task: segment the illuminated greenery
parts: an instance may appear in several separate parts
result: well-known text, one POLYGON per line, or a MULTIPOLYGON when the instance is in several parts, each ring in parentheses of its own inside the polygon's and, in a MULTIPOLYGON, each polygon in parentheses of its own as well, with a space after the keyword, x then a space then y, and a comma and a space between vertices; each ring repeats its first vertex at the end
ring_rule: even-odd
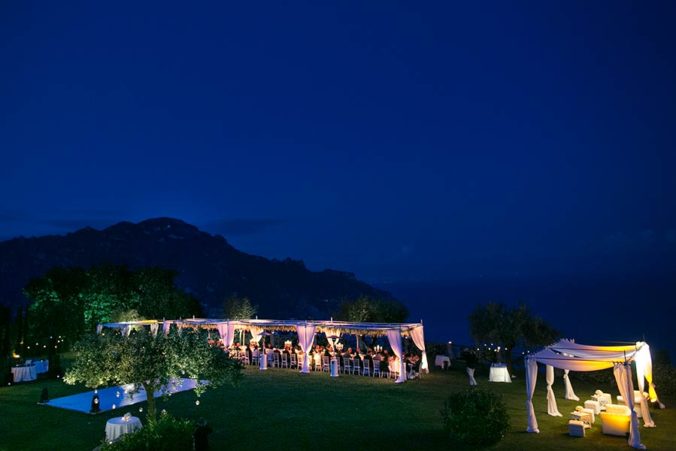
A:
POLYGON ((62 336, 66 343, 76 341, 84 331, 93 331, 98 323, 114 321, 120 318, 178 318, 201 314, 199 303, 188 295, 177 288, 174 283, 176 272, 158 268, 150 268, 132 271, 123 266, 114 266, 106 265, 85 270, 78 268, 54 268, 43 277, 31 280, 24 290, 27 297, 32 301, 29 310, 30 340, 52 349, 54 337, 62 336))
MULTIPOLYGON (((207 341, 206 332, 184 329, 181 334, 174 330, 167 336, 161 333, 154 336, 145 329, 131 331, 130 337, 123 337, 119 331, 107 331, 101 335, 87 335, 73 347, 77 357, 64 376, 64 381, 69 384, 82 383, 90 389, 108 385, 135 384, 138 388, 143 387, 147 394, 155 393, 172 380, 178 378, 190 378, 200 381, 207 380, 208 384, 198 384, 194 392, 199 396, 207 389, 217 388, 227 382, 237 382, 241 376, 241 363, 229 358, 218 348, 210 346, 207 341)), ((155 398, 148 396, 148 418, 152 421, 155 417, 155 398)))
POLYGON ((156 421, 150 423, 140 430, 132 434, 125 434, 117 441, 110 443, 104 440, 99 450, 104 451, 154 451, 158 450, 167 451, 193 451, 193 432, 196 424, 191 420, 175 418, 167 413, 163 413, 156 421))

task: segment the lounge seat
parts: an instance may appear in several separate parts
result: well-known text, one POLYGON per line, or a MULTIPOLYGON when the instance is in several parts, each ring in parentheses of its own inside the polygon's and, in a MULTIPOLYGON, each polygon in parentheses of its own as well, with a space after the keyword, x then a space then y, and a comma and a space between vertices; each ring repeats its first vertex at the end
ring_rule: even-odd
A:
POLYGON ((596 390, 594 395, 592 395, 592 399, 593 399, 599 402, 601 409, 601 410, 605 410, 605 406, 608 404, 612 404, 612 395, 608 393, 605 393, 600 390, 596 390))
POLYGON ((595 410, 594 411, 595 414, 599 414, 601 411, 601 407, 599 402, 594 400, 586 400, 584 403, 584 408, 595 410))
MULTIPOLYGON (((642 413, 640 405, 642 398, 641 392, 638 390, 634 390, 634 410, 639 418, 642 418, 642 413)), ((617 404, 626 405, 624 398, 619 394, 617 397, 617 404)), ((648 393, 644 393, 643 396, 648 397, 648 393)))
POLYGON ((607 435, 624 436, 629 433, 630 429, 631 415, 629 408, 625 405, 607 404, 605 412, 601 412, 600 415, 602 426, 602 432, 607 435))
POLYGON ((585 437, 585 424, 581 421, 574 420, 570 420, 568 423, 569 433, 570 436, 577 437, 585 437))
POLYGON ((581 406, 576 406, 575 411, 583 414, 587 414, 590 418, 590 424, 596 423, 595 422, 595 413, 594 409, 585 408, 581 406))

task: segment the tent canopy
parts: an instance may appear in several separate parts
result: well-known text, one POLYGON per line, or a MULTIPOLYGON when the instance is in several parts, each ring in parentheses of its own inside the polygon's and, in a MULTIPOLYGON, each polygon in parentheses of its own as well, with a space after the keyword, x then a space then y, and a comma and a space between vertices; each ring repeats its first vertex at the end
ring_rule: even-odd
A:
MULTIPOLYGON (((123 334, 128 335, 132 328, 138 326, 150 326, 153 333, 157 333, 157 329, 161 323, 164 334, 168 333, 172 323, 179 329, 188 328, 216 329, 227 346, 232 344, 234 336, 234 330, 246 330, 258 337, 263 330, 297 333, 304 338, 302 345, 309 336, 313 337, 317 333, 324 333, 328 336, 333 336, 344 333, 354 335, 387 336, 393 349, 403 364, 403 360, 400 355, 403 348, 401 341, 401 336, 410 336, 417 348, 422 351, 421 370, 425 372, 429 371, 428 360, 426 354, 424 338, 424 328, 422 323, 390 323, 356 322, 325 320, 285 320, 263 319, 241 319, 237 320, 198 318, 187 319, 157 321, 151 320, 98 324, 96 333, 101 333, 103 327, 123 330, 123 334)), ((303 350, 309 353, 309 348, 303 350)))
MULTIPOLYGON (((643 393, 646 379, 649 384, 649 399, 654 402, 659 402, 655 390, 652 377, 652 363, 649 345, 644 342, 637 342, 631 345, 611 346, 595 346, 578 344, 573 340, 563 339, 535 353, 526 356, 526 381, 528 422, 527 432, 539 432, 532 401, 537 378, 537 363, 546 364, 548 371, 547 386, 548 411, 550 415, 560 416, 551 386, 554 378, 549 375, 554 367, 568 371, 595 371, 613 368, 620 393, 625 394, 633 393, 633 388, 631 380, 631 362, 635 363, 640 393, 643 393)), ((632 416, 629 443, 632 447, 641 448, 637 417, 633 409, 633 396, 629 396, 627 403, 632 409, 632 416)), ((655 427, 651 417, 646 400, 642 398, 641 405, 645 427, 655 427)))

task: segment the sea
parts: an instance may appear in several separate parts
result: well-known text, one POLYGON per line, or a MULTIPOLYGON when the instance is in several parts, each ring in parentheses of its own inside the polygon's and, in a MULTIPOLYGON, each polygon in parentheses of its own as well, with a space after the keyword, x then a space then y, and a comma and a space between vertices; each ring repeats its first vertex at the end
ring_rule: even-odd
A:
POLYGON ((560 332, 562 337, 575 339, 580 344, 608 344, 647 341, 654 355, 657 350, 665 350, 670 354, 672 363, 676 360, 676 277, 638 278, 586 277, 539 280, 487 280, 481 279, 447 282, 433 281, 379 283, 378 287, 388 291, 407 305, 411 321, 423 321, 426 341, 436 343, 474 344, 470 333, 468 317, 477 306, 491 301, 500 302, 513 306, 524 303, 529 307, 532 313, 543 318, 560 332))

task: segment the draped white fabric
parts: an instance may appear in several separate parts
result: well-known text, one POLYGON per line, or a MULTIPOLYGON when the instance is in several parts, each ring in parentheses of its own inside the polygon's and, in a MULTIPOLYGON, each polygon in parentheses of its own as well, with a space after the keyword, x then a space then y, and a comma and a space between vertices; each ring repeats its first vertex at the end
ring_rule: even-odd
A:
POLYGON ((562 339, 557 342, 547 347, 564 352, 577 355, 581 351, 605 352, 610 353, 620 354, 624 352, 632 352, 637 350, 643 343, 638 341, 636 344, 613 346, 605 346, 587 345, 576 343, 575 341, 568 339, 562 339))
POLYGON ((638 420, 636 412, 634 410, 634 392, 631 374, 631 366, 629 363, 623 364, 619 363, 614 366, 614 375, 620 392, 631 412, 630 432, 628 441, 628 445, 636 449, 646 449, 646 447, 640 443, 640 436, 638 420))
POLYGON ((154 337, 157 336, 158 331, 159 327, 159 324, 155 323, 150 325, 150 331, 151 333, 154 337))
POLYGON ((564 373, 563 377, 565 389, 565 399, 579 401, 580 399, 575 393, 571 384, 569 376, 569 371, 568 369, 564 369, 564 373))
POLYGON ((528 358, 526 360, 526 392, 527 396, 526 403, 526 407, 528 418, 528 423, 527 432, 532 432, 539 433, 538 425, 534 410, 533 399, 537 378, 538 368, 537 363, 534 359, 528 358))
POLYGON ((403 354, 403 346, 401 334, 400 330, 387 330, 387 337, 391 347, 395 355, 398 359, 400 363, 400 367, 399 374, 394 383, 402 383, 406 381, 406 365, 403 354))
POLYGON ((422 325, 415 328, 410 331, 410 335, 416 347, 422 351, 422 356, 421 361, 420 370, 426 373, 429 373, 429 369, 427 356, 425 348, 424 329, 422 325))
POLYGON ((554 368, 550 365, 546 365, 546 372, 547 394, 548 414, 551 416, 561 416, 563 415, 559 412, 552 386, 555 379, 554 372, 554 368))
MULTIPOLYGON (((529 356, 541 363, 551 365, 558 368, 571 370, 572 371, 594 371, 612 368, 614 364, 613 360, 606 360, 602 359, 596 360, 580 358, 573 356, 564 356, 561 354, 555 352, 548 348, 544 349, 529 356)), ((624 361, 624 357, 619 360, 615 360, 615 362, 620 361, 624 361)))
POLYGON ((169 334, 171 323, 172 325, 172 321, 166 320, 163 323, 163 332, 165 336, 169 334))
POLYGON ((662 404, 658 398, 653 381, 652 366, 652 361, 650 352, 650 348, 648 344, 644 344, 637 354, 635 359, 636 363, 636 367, 639 389, 643 393, 645 390, 645 384, 644 380, 648 380, 648 388, 649 398, 651 402, 657 402, 662 410, 666 407, 662 404))
POLYGON ((299 344, 303 353, 303 359, 301 373, 309 373, 309 352, 311 349, 314 338, 315 332, 315 326, 311 325, 300 324, 296 326, 298 336, 299 344))
POLYGON ((331 347, 334 347, 335 345, 338 341, 340 336, 340 332, 338 329, 330 328, 324 328, 323 331, 325 334, 328 342, 331 347), (336 337, 338 338, 333 338, 336 337))
POLYGON ((260 342, 261 339, 263 335, 264 329, 260 327, 253 326, 249 328, 249 330, 252 335, 252 340, 255 342, 260 342))
POLYGON ((221 322, 216 325, 220 336, 223 343, 226 348, 228 348, 233 345, 234 339, 234 335, 235 325, 229 321, 225 322, 221 322))
POLYGON ((123 327, 121 331, 122 331, 122 335, 127 337, 129 336, 131 332, 132 326, 128 325, 127 325, 123 327))
POLYGON ((102 324, 98 324, 96 328, 96 335, 101 334, 103 327, 103 325, 102 324))
MULTIPOLYGON (((644 423, 644 427, 655 427, 655 423, 652 419, 648 405, 648 401, 643 394, 645 389, 645 380, 647 379, 649 374, 650 381, 652 381, 652 365, 649 347, 646 343, 638 352, 635 357, 638 388, 641 394, 641 400, 640 404, 641 414, 644 423)), ((656 400, 656 394, 653 387, 653 392, 656 400)))

